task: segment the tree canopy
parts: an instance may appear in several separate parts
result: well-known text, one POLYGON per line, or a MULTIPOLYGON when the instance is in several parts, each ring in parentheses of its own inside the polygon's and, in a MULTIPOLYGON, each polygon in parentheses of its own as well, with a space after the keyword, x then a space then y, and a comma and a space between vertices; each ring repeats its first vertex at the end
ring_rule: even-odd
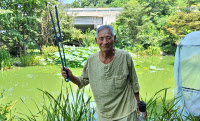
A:
POLYGON ((151 51, 151 49, 160 48, 164 52, 170 54, 174 54, 175 49, 181 38, 190 32, 199 30, 200 22, 200 0, 186 0, 188 1, 180 0, 141 0, 75 0, 73 3, 64 5, 55 0, 1 0, 0 5, 0 42, 3 43, 4 47, 9 49, 9 52, 14 55, 21 54, 25 54, 27 48, 39 48, 42 53, 42 46, 55 45, 55 39, 52 25, 49 14, 49 8, 54 14, 54 6, 57 5, 59 14, 60 24, 62 32, 62 35, 65 45, 73 42, 77 42, 79 46, 89 46, 95 44, 93 40, 95 35, 95 32, 88 29, 85 33, 75 28, 73 24, 73 17, 68 15, 64 9, 71 7, 77 8, 106 7, 123 7, 124 10, 117 17, 115 23, 112 23, 116 32, 117 38, 116 46, 119 48, 133 48, 137 51, 144 51, 146 50, 151 51))

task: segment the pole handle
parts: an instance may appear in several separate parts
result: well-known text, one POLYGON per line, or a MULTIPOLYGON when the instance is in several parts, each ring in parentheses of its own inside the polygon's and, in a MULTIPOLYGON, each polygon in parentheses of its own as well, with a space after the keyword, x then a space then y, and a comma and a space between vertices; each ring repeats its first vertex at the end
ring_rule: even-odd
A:
POLYGON ((66 72, 67 76, 67 81, 65 78, 65 82, 69 82, 70 78, 68 71, 63 67, 63 70, 66 72))

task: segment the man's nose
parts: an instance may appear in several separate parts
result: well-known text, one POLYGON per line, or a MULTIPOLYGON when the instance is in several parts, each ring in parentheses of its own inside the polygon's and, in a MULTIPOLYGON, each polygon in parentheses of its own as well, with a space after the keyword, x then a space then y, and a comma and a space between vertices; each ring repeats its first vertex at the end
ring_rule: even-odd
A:
POLYGON ((103 44, 107 44, 109 42, 105 39, 107 38, 104 38, 103 43, 103 44))

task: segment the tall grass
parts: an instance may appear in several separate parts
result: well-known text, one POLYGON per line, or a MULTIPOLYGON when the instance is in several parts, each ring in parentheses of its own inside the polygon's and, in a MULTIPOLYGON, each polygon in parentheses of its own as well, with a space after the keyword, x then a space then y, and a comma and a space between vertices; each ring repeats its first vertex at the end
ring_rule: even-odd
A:
POLYGON ((147 110, 148 114, 147 121, 180 121, 188 120, 193 121, 198 121, 198 118, 200 117, 194 117, 194 116, 190 114, 189 116, 185 117, 185 115, 181 113, 180 114, 180 110, 186 108, 186 107, 181 108, 181 107, 176 106, 179 101, 180 101, 180 97, 174 98, 173 100, 169 101, 165 100, 167 99, 167 92, 168 88, 164 88, 155 93, 147 102, 147 110), (162 93, 163 95, 163 96, 161 95, 162 93), (175 108, 176 107, 178 108, 175 108))
POLYGON ((3 69, 11 68, 11 58, 10 54, 6 51, 4 50, 0 50, 0 70, 5 70, 3 69))
POLYGON ((94 119, 94 112, 95 114, 94 108, 91 108, 90 103, 90 101, 91 97, 90 97, 86 99, 84 95, 84 88, 82 91, 78 90, 77 90, 76 94, 72 92, 72 88, 70 85, 70 90, 66 89, 66 93, 62 93, 62 88, 60 94, 56 97, 53 96, 53 95, 46 91, 39 89, 43 94, 43 98, 44 100, 43 104, 40 106, 36 104, 36 106, 38 110, 38 113, 39 114, 33 115, 30 109, 31 116, 30 116, 23 114, 27 118, 23 118, 19 117, 20 120, 25 120, 36 121, 38 117, 43 120, 48 121, 93 121, 94 119), (69 93, 70 91, 71 93, 71 94, 69 93))

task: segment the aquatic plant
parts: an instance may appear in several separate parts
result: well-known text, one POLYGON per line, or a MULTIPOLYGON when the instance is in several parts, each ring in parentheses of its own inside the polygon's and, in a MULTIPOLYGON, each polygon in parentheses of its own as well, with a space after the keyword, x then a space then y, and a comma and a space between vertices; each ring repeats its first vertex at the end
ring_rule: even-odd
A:
MULTIPOLYGON (((100 49, 97 47, 80 47, 70 46, 66 46, 64 47, 65 51, 65 56, 68 68, 69 67, 71 67, 75 68, 79 67, 83 67, 83 66, 85 62, 91 54, 92 54, 98 51, 100 49)), ((60 57, 60 55, 58 51, 56 52, 48 51, 50 52, 45 53, 45 58, 48 64, 49 63, 61 64, 60 57)))

